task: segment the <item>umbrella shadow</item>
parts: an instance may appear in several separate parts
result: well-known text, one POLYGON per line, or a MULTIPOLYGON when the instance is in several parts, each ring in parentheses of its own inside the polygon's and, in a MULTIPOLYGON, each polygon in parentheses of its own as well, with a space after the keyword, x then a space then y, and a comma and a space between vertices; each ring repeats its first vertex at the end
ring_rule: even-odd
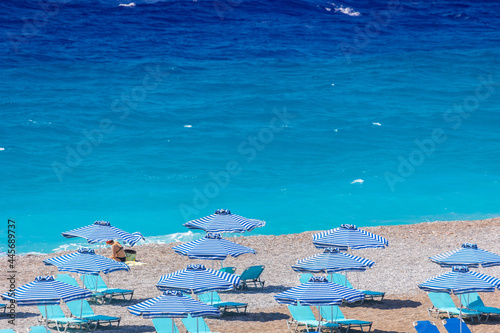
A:
MULTIPOLYGON (((147 332, 156 332, 155 328, 153 326, 143 325, 138 325, 140 326, 134 325, 135 326, 127 325, 120 325, 119 327, 119 331, 122 332, 132 332, 136 333, 147 332)), ((110 327, 110 331, 114 330, 116 332, 117 329, 115 325, 115 327, 110 327)), ((102 331, 102 326, 101 328, 97 331, 102 331)))
POLYGON ((289 286, 285 286, 281 285, 277 286, 278 285, 274 285, 272 286, 266 286, 263 288, 258 288, 260 287, 254 288, 247 288, 239 290, 237 290, 238 293, 251 294, 273 294, 281 292, 290 288, 289 286))
MULTIPOLYGON (((39 317, 40 315, 40 313, 27 312, 16 312, 15 317, 16 319, 20 319, 34 317, 39 317)), ((0 316, 0 320, 5 319, 11 319, 8 313, 4 314, 2 313, 0 316)))
POLYGON ((368 307, 377 309, 382 310, 390 310, 406 308, 417 308, 423 304, 421 302, 415 301, 409 299, 405 300, 391 299, 385 299, 382 301, 365 301, 361 304, 352 304, 354 305, 347 304, 350 306, 368 307))
POLYGON ((290 318, 290 316, 279 312, 245 312, 247 313, 226 312, 223 316, 218 318, 218 320, 231 322, 232 321, 241 321, 264 322, 269 322, 282 320, 286 320, 290 318), (229 317, 228 314, 232 314, 229 317))

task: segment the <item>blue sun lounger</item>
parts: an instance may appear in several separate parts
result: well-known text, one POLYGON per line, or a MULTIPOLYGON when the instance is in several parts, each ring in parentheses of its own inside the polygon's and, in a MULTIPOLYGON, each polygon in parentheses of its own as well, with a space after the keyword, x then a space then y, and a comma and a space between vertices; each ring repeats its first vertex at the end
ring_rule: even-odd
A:
POLYGON ((427 320, 428 321, 417 321, 413 323, 414 326, 417 333, 440 333, 435 323, 427 320))
POLYGON ((130 296, 129 300, 131 300, 133 296, 134 291, 133 290, 114 288, 108 288, 106 284, 100 275, 85 275, 85 279, 83 276, 80 277, 84 283, 85 287, 89 290, 96 294, 97 298, 101 294, 105 294, 105 299, 108 298, 110 303, 113 297, 118 296, 122 296, 124 300, 128 294, 130 296))
POLYGON ((113 323, 117 323, 116 327, 118 327, 120 323, 121 318, 117 317, 102 315, 96 315, 87 301, 88 300, 77 300, 71 301, 66 303, 72 315, 78 318, 86 319, 96 326, 106 323, 111 327, 113 323))
POLYGON ((327 279, 333 282, 346 287, 358 290, 364 293, 365 297, 365 299, 374 300, 376 299, 374 298, 381 298, 378 300, 382 301, 385 295, 385 292, 373 291, 369 290, 357 289, 353 287, 353 286, 346 277, 345 275, 337 273, 327 275, 327 279))
POLYGON ((215 291, 212 292, 209 292, 197 295, 200 301, 218 308, 222 310, 222 314, 224 314, 226 310, 231 309, 235 309, 238 314, 241 309, 245 314, 246 312, 248 303, 228 302, 223 302, 219 294, 215 291))
POLYGON ((6 313, 6 304, 0 304, 0 311, 3 310, 3 313, 6 313))
POLYGON ((331 323, 324 321, 319 321, 315 318, 314 314, 309 306, 295 305, 297 306, 288 305, 288 308, 292 316, 291 320, 287 321, 288 329, 296 333, 300 328, 304 326, 307 332, 311 329, 315 329, 321 325, 321 329, 325 328, 330 330, 331 332, 335 331, 339 332, 340 325, 335 323, 331 323))
POLYGON ((79 328, 81 330, 85 327, 86 329, 90 329, 90 324, 89 320, 66 317, 63 311, 59 305, 55 304, 56 305, 39 305, 38 308, 42 316, 43 320, 46 320, 48 324, 54 323, 58 332, 60 332, 63 327, 65 332, 71 326, 79 328), (45 311, 47 308, 47 313, 45 311))
POLYGON ((224 267, 219 269, 219 271, 228 273, 233 274, 234 274, 234 273, 236 269, 235 267, 231 267, 227 266, 229 267, 224 267))
POLYGON ((185 327, 188 333, 218 333, 216 332, 212 332, 202 317, 198 317, 194 318, 189 315, 187 316, 189 317, 183 318, 181 320, 185 327))
POLYGON ((346 319, 344 315, 338 306, 334 305, 335 306, 326 306, 318 307, 318 310, 322 319, 322 320, 340 325, 340 328, 346 328, 346 333, 350 331, 348 330, 353 327, 358 327, 362 332, 366 328, 368 329, 367 332, 370 332, 372 326, 372 322, 353 319, 346 319))
POLYGON ((478 293, 470 293, 461 295, 460 300, 462 305, 468 309, 478 311, 485 315, 487 321, 490 315, 500 315, 500 309, 498 308, 485 306, 483 302, 478 293))
POLYGON ((0 333, 17 333, 12 329, 0 329, 0 333))
POLYGON ((180 333, 179 330, 171 318, 153 318, 152 321, 157 333, 180 333), (172 329, 173 326, 173 331, 172 329))
POLYGON ((444 326, 448 333, 472 333, 469 328, 463 320, 459 320, 458 318, 449 318, 451 319, 443 320, 443 322, 444 326), (462 325, 461 330, 460 329, 460 325, 461 327, 462 325))
POLYGON ((49 330, 47 331, 45 326, 32 326, 30 329, 29 333, 51 333, 51 331, 49 330))
POLYGON ((437 318, 442 314, 446 314, 449 319, 453 316, 459 316, 460 312, 462 313, 462 317, 466 317, 471 318, 472 321, 475 316, 479 320, 481 313, 477 311, 465 309, 460 309, 456 307, 450 295, 446 293, 429 292, 428 295, 432 303, 433 307, 428 309, 429 316, 432 316, 432 313, 435 313, 437 318))
POLYGON ((257 287, 257 283, 259 284, 261 288, 263 288, 265 283, 260 277, 265 267, 264 265, 258 265, 256 266, 251 266, 245 269, 240 276, 241 282, 241 288, 248 288, 248 283, 253 283, 255 287, 257 287))
POLYGON ((301 275, 300 273, 299 280, 301 284, 308 282, 311 277, 313 277, 313 274, 309 273, 302 273, 301 275))

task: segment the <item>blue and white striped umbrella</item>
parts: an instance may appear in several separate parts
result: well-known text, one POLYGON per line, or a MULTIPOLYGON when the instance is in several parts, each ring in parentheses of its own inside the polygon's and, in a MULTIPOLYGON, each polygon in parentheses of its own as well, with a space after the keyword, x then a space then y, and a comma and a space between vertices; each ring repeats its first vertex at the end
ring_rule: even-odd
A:
MULTIPOLYGON (((476 272, 469 271, 468 266, 454 266, 450 272, 430 278, 417 286, 424 291, 453 294, 459 295, 460 299, 460 304, 462 304, 461 296, 464 294, 475 292, 494 292, 496 288, 500 288, 500 279, 476 272)), ((462 316, 462 305, 460 305, 459 319, 461 320, 462 316)), ((460 332, 462 332, 462 326, 460 326, 460 332)))
POLYGON ((478 266, 489 267, 500 265, 500 256, 485 250, 478 248, 476 244, 471 244, 465 243, 458 249, 430 257, 430 260, 438 264, 443 267, 452 267, 458 265, 472 267, 480 267, 478 266))
POLYGON ((250 248, 230 241, 222 238, 220 234, 214 233, 208 233, 205 237, 171 248, 178 254, 186 255, 191 259, 220 260, 225 260, 229 256, 237 257, 243 254, 250 253, 256 254, 256 251, 250 248))
POLYGON ((280 293, 274 296, 277 302, 281 304, 294 305, 317 306, 339 305, 344 301, 351 303, 364 300, 364 293, 353 288, 349 288, 330 282, 325 277, 311 277, 311 279, 307 282, 280 293))
POLYGON ((233 233, 242 233, 246 231, 250 231, 258 227, 263 227, 267 222, 255 219, 249 219, 238 215, 232 214, 229 210, 219 209, 214 214, 198 219, 190 221, 184 224, 187 228, 194 229, 201 229, 210 232, 222 233, 226 232, 233 233))
POLYGON ((71 238, 80 237, 85 238, 88 242, 92 244, 102 242, 113 239, 120 239, 132 246, 141 240, 145 239, 142 234, 138 232, 130 233, 124 231, 111 225, 108 221, 95 221, 93 224, 68 231, 61 234, 66 238, 71 238))
POLYGON ((333 229, 316 234, 313 237, 313 244, 318 248, 326 248, 330 247, 335 248, 339 248, 345 250, 349 248, 353 249, 374 248, 384 248, 389 245, 387 240, 384 238, 361 229, 359 229, 354 225, 344 224, 337 228, 333 229))
POLYGON ((496 288, 500 288, 500 279, 476 272, 471 271, 465 266, 453 266, 452 271, 441 275, 432 277, 426 280, 422 283, 418 285, 420 289, 430 292, 437 292, 460 295, 461 294, 476 292, 493 292, 496 288))
POLYGON ((27 306, 36 305, 46 305, 59 304, 61 300, 67 302, 79 299, 87 298, 92 296, 92 292, 86 289, 70 285, 54 279, 54 276, 39 276, 34 281, 15 289, 14 293, 7 292, 1 295, 4 300, 15 300, 18 305, 23 305, 27 306))
POLYGON ((327 273, 332 273, 342 271, 364 271, 368 268, 373 266, 376 262, 363 258, 342 252, 337 248, 326 248, 323 252, 298 261, 297 264, 292 266, 292 270, 303 273, 318 273, 322 272, 327 273))
POLYGON ((241 281, 240 277, 233 274, 218 271, 206 268, 204 265, 188 265, 187 268, 162 276, 156 285, 158 289, 163 291, 168 290, 180 290, 184 292, 197 294, 209 291, 218 290, 230 290, 239 287, 241 281))
POLYGON ((129 266, 122 262, 116 261, 107 257, 95 254, 94 250, 86 248, 81 248, 76 252, 57 257, 44 260, 43 262, 47 265, 53 265, 57 267, 59 271, 77 273, 89 275, 97 275, 101 273, 107 274, 108 273, 121 270, 128 271, 130 270, 129 266))
POLYGON ((128 307, 128 309, 132 314, 146 318, 160 318, 164 317, 173 318, 178 318, 187 317, 188 314, 193 317, 208 316, 220 316, 220 312, 217 308, 193 299, 189 297, 183 296, 181 291, 165 291, 162 295, 142 302, 132 306, 128 307))

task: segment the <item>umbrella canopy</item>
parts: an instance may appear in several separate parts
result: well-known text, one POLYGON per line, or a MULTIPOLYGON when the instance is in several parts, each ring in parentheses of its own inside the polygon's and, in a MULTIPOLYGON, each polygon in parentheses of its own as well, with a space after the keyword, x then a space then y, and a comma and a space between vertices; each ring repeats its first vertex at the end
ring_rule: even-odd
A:
POLYGON ((190 221, 184 224, 187 228, 194 229, 201 229, 210 232, 225 233, 223 232, 236 233, 242 233, 246 231, 250 231, 258 227, 263 227, 267 222, 255 219, 249 219, 238 215, 232 214, 229 210, 219 209, 214 214, 198 219, 190 221))
POLYGON ((485 250, 478 248, 477 244, 471 244, 465 243, 458 249, 430 257, 431 261, 436 263, 443 267, 452 267, 458 265, 472 267, 480 267, 478 266, 489 267, 500 265, 500 256, 485 250))
POLYGON ((362 292, 352 288, 344 287, 335 283, 329 282, 325 277, 311 277, 310 281, 280 293, 274 296, 278 303, 292 305, 319 306, 336 305, 340 305, 344 300, 350 303, 363 300, 365 296, 362 292))
POLYGON ((174 318, 187 317, 187 315, 191 315, 192 317, 209 316, 220 316, 221 314, 217 308, 193 299, 189 297, 183 296, 181 291, 173 291, 169 290, 164 292, 162 295, 142 302, 132 306, 128 307, 128 309, 132 314, 146 318, 158 318, 165 317, 174 318))
POLYGON ((256 251, 250 248, 230 241, 222 238, 220 234, 214 233, 209 233, 204 237, 172 248, 178 254, 186 255, 191 259, 221 260, 225 260, 229 256, 237 257, 243 254, 250 253, 256 254, 256 251))
POLYGON ((313 237, 313 244, 318 248, 325 248, 329 247, 338 248, 345 250, 349 248, 353 249, 374 248, 384 248, 388 246, 388 241, 384 238, 361 229, 359 229, 354 225, 344 224, 337 228, 333 229, 316 234, 313 237))
POLYGON ((57 267, 59 271, 77 273, 89 275, 97 275, 101 273, 107 274, 108 273, 121 270, 128 271, 130 270, 129 266, 122 262, 116 261, 107 257, 95 254, 94 250, 86 248, 81 248, 76 252, 53 258, 47 259, 43 261, 46 265, 53 265, 57 267))
POLYGON ((417 286, 421 289, 430 292, 439 292, 458 295, 467 293, 478 292, 491 292, 495 291, 495 288, 500 288, 500 279, 476 272, 469 271, 469 269, 465 266, 453 266, 452 271, 441 275, 432 277, 417 286))
POLYGON ((368 268, 373 266, 376 263, 367 259, 341 252, 338 248, 326 248, 323 252, 298 261, 297 264, 292 266, 292 270, 303 273, 318 273, 322 272, 327 273, 332 273, 342 271, 364 271, 368 268))
POLYGON ((158 289, 163 291, 168 290, 180 290, 184 292, 192 293, 196 294, 214 290, 230 290, 240 285, 241 281, 240 277, 235 275, 206 268, 204 265, 188 265, 187 268, 162 276, 156 285, 158 289))
POLYGON ((14 293, 7 292, 1 295, 3 299, 10 300, 15 300, 18 305, 24 305, 28 306, 33 305, 44 305, 59 304, 61 300, 67 302, 79 299, 87 298, 92 296, 92 292, 88 290, 70 285, 54 279, 54 276, 39 276, 34 281, 15 289, 14 293))
POLYGON ((120 239, 125 242, 126 242, 131 246, 135 245, 138 242, 145 239, 141 233, 135 232, 131 234, 113 226, 107 221, 95 221, 93 224, 68 231, 61 234, 66 238, 70 238, 81 237, 86 239, 91 244, 95 243, 104 242, 108 240, 115 239, 120 239))

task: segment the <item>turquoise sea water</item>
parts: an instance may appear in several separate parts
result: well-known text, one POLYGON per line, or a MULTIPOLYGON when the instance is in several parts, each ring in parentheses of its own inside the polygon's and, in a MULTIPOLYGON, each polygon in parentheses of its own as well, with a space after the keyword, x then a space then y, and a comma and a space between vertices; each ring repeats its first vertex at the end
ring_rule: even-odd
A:
POLYGON ((500 164, 498 127, 500 123, 499 3, 493 2, 336 2, 298 1, 276 2, 144 1, 130 7, 119 6, 119 2, 88 2, 60 1, 49 12, 32 0, 1 5, 0 100, 0 195, 4 224, 0 229, 0 249, 5 249, 7 218, 15 220, 19 252, 49 252, 73 244, 59 233, 103 219, 127 231, 141 231, 151 242, 194 238, 181 224, 224 207, 239 215, 266 220, 268 224, 250 234, 279 234, 332 228, 346 222, 362 226, 413 223, 436 220, 485 218, 499 215, 500 164), (37 13, 46 13, 48 19, 35 22, 37 13))

